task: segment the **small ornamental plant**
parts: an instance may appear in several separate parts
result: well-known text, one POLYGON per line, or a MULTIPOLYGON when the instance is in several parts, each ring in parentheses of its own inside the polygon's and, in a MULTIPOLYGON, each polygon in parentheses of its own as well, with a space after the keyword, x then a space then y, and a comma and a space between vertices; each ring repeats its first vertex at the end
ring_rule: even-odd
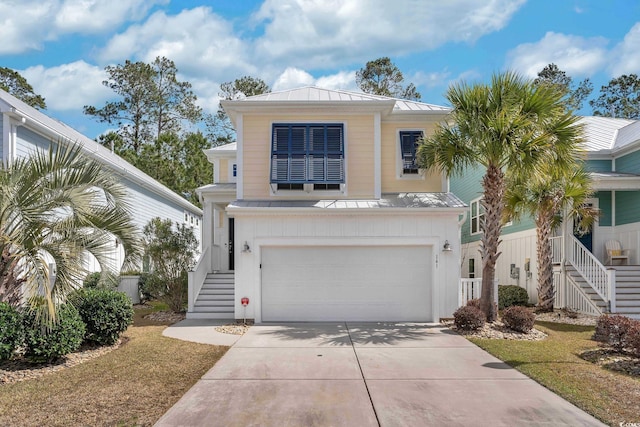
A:
POLYGON ((498 306, 500 310, 516 305, 521 306, 527 306, 529 298, 526 289, 516 285, 505 285, 503 286, 498 286, 498 306))
POLYGON ((77 310, 70 304, 63 304, 58 307, 55 322, 48 324, 37 308, 25 311, 23 316, 25 335, 25 357, 34 362, 47 362, 55 360, 78 349, 82 343, 85 333, 85 326, 77 310))
POLYGON ((453 315, 456 328, 466 331, 474 331, 483 327, 486 321, 486 316, 479 308, 472 306, 464 306, 456 310, 453 315))
POLYGON ((630 329, 634 325, 634 321, 628 317, 616 315, 603 315, 598 318, 593 339, 605 346, 609 346, 618 351, 622 351, 627 345, 628 333, 630 329))
POLYGON ((96 289, 83 289, 78 291, 71 296, 70 300, 77 309, 86 327, 85 341, 92 342, 101 345, 111 345, 117 342, 120 336, 128 327, 132 322, 134 313, 131 300, 128 296, 121 292, 107 289, 96 289))
POLYGON ((526 333, 530 332, 533 328, 535 320, 535 314, 530 310, 525 307, 519 306, 512 306, 505 309, 502 314, 502 320, 506 327, 512 330, 519 332, 526 333))
POLYGON ((19 312, 13 307, 7 303, 4 302, 0 302, 0 360, 5 360, 10 358, 16 348, 22 344, 24 338, 22 322, 22 318, 19 312))

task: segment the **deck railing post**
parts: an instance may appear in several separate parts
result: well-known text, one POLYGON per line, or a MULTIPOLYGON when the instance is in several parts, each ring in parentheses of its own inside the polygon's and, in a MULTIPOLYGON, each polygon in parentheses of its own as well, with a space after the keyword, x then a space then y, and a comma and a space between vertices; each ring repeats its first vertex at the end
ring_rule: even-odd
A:
POLYGON ((608 283, 608 295, 609 301, 608 301, 610 313, 617 313, 616 300, 616 270, 611 268, 612 269, 607 269, 608 283))

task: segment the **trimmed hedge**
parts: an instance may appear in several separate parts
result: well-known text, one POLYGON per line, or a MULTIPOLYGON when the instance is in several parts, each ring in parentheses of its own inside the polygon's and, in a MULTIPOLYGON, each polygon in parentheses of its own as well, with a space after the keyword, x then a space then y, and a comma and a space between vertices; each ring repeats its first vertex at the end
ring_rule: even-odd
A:
POLYGON ((78 349, 83 341, 85 330, 85 325, 77 311, 71 304, 63 304, 58 307, 57 313, 56 322, 51 325, 44 324, 40 316, 37 315, 37 310, 27 310, 23 315, 23 322, 25 333, 25 356, 31 360, 37 362, 45 362, 55 360, 78 349))
POLYGON ((519 332, 528 333, 533 328, 535 321, 535 314, 530 310, 525 307, 519 306, 512 306, 505 309, 502 315, 502 321, 508 328, 519 332))
POLYGON ((83 288, 89 288, 93 289, 98 288, 113 289, 117 289, 119 280, 118 276, 108 272, 100 273, 102 272, 94 272, 88 274, 83 281, 83 288))
POLYGON ((112 290, 104 289, 82 289, 70 296, 70 302, 74 304, 86 326, 85 340, 102 345, 111 345, 115 343, 132 322, 134 313, 131 300, 126 294, 112 290))
POLYGON ((22 344, 24 340, 24 334, 22 322, 22 317, 20 312, 6 302, 0 302, 0 360, 6 360, 10 358, 16 348, 22 344))
POLYGON ((511 306, 527 306, 529 299, 526 289, 516 285, 502 285, 498 287, 498 308, 502 310, 511 306))
POLYGON ((467 305, 459 308, 454 313, 454 323, 458 329, 471 331, 479 329, 483 327, 486 321, 486 316, 479 308, 467 305))

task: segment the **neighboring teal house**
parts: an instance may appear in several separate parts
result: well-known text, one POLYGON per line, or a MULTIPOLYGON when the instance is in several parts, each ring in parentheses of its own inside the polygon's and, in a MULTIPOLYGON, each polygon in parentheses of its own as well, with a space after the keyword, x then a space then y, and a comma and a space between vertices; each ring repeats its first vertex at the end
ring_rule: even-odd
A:
MULTIPOLYGON (((202 221, 202 211, 197 207, 96 142, 61 122, 54 119, 33 108, 4 91, 0 90, 0 161, 7 163, 17 158, 26 156, 37 149, 48 150, 51 145, 81 143, 84 154, 96 160, 118 177, 129 193, 134 222, 141 229, 155 216, 181 223, 186 223, 193 227, 199 240, 202 221)), ((118 271, 123 259, 122 246, 114 239, 113 244, 114 268, 118 271)), ((94 259, 87 259, 87 268, 91 271, 100 270, 94 259)))
MULTIPOLYGON (((585 127, 586 164, 593 177, 595 193, 589 203, 601 210, 601 216, 587 235, 574 236, 572 221, 566 221, 554 240, 554 263, 556 267, 556 307, 566 307, 593 314, 611 312, 640 317, 640 229, 640 121, 600 117, 582 117, 581 122, 585 127), (629 259, 611 263, 605 246, 609 241, 618 241, 629 259)), ((530 218, 504 226, 496 272, 496 277, 501 285, 512 284, 527 288, 531 303, 537 300, 536 227, 530 218)), ((461 177, 450 177, 450 190, 470 206, 467 217, 461 231, 461 266, 463 278, 480 278, 482 273, 481 259, 478 250, 481 237, 480 224, 482 213, 479 202, 482 192, 480 181, 484 171, 480 167, 469 171, 461 177)))

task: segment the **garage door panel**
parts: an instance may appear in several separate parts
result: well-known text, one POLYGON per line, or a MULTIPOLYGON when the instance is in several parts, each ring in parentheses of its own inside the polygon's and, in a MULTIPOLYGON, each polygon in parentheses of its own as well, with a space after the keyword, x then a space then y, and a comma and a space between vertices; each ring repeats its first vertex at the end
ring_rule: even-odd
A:
POLYGON ((425 246, 416 247, 390 246, 337 246, 315 247, 266 247, 262 249, 262 321, 286 321, 353 320, 372 321, 431 320, 430 248, 425 246))

